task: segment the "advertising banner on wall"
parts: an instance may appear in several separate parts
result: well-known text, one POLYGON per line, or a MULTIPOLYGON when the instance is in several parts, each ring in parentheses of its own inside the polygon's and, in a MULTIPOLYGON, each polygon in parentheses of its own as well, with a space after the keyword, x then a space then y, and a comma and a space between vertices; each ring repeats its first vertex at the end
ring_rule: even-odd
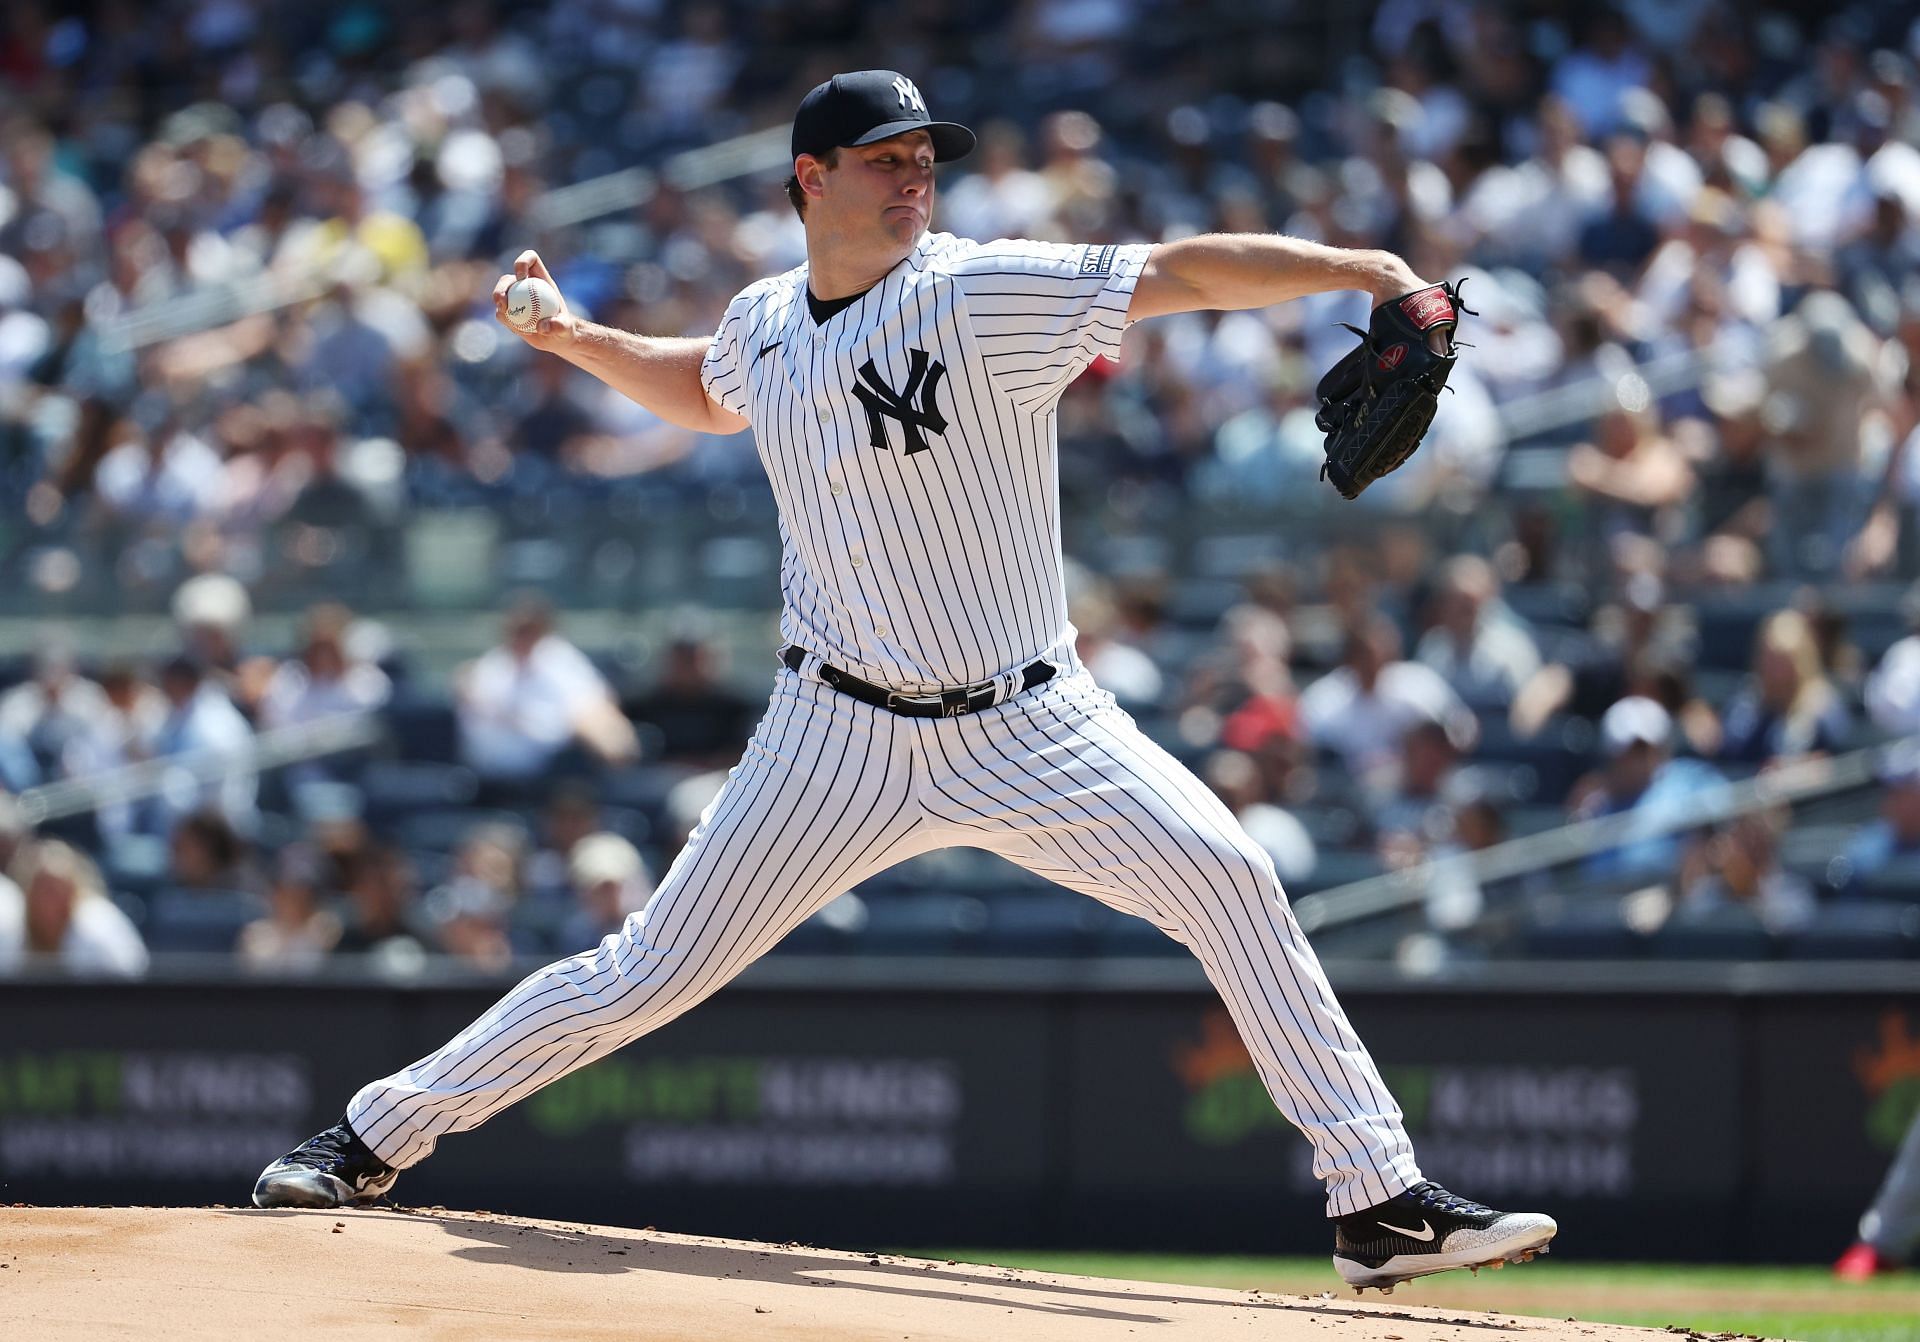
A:
MULTIPOLYGON (((1668 1215, 1724 1203, 1737 1181, 1739 1111, 1737 1018, 1726 999, 1528 1001, 1477 997, 1367 997, 1351 1000, 1351 1013, 1402 1110, 1425 1174, 1497 1205, 1571 1209, 1611 1224, 1656 1207, 1668 1215)), ((1177 1215, 1179 1206, 1206 1206, 1191 1235, 1225 1245, 1262 1233, 1276 1250, 1320 1251, 1326 1240, 1321 1180, 1312 1169, 1312 1149, 1276 1107, 1222 1006, 1196 997, 1121 1003, 1087 999, 1075 1016, 1072 1181, 1096 1223, 1145 1190, 1165 1204, 1154 1219, 1177 1215), (1107 1120, 1121 1104, 1134 1118, 1124 1125, 1107 1120)))
MULTIPOLYGON (((1327 1233, 1310 1147, 1275 1106, 1218 1000, 1204 991, 949 992, 893 987, 881 991, 732 989, 680 1021, 554 1084, 475 1131, 451 1136, 398 1186, 400 1201, 721 1234, 859 1245, 971 1243, 1322 1253, 1327 1233)), ((1920 993, 1405 992, 1348 992, 1345 1002, 1399 1103, 1426 1173, 1479 1199, 1554 1212, 1569 1250, 1588 1256, 1821 1259, 1847 1238, 1920 1100, 1920 993)), ((0 1201, 243 1205, 260 1166, 337 1117, 357 1086, 432 1050, 491 1002, 489 990, 224 985, 0 985, 0 1201)))

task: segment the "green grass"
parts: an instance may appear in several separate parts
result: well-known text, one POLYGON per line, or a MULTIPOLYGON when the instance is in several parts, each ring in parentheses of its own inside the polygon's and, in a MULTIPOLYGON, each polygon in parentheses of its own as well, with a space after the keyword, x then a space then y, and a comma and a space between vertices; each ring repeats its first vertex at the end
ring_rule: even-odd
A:
MULTIPOLYGON (((1453 1273, 1405 1284, 1392 1298, 1393 1304, 1472 1308, 1563 1319, 1567 1317, 1652 1327, 1677 1326, 1708 1334, 1729 1332, 1808 1342, 1920 1342, 1920 1271, 1860 1284, 1838 1283, 1824 1266, 1763 1267, 1578 1264, 1543 1259, 1533 1264, 1480 1274, 1453 1273)), ((1325 1258, 1198 1257, 970 1249, 939 1251, 939 1257, 1062 1273, 1308 1295, 1330 1290, 1351 1299, 1325 1258)))

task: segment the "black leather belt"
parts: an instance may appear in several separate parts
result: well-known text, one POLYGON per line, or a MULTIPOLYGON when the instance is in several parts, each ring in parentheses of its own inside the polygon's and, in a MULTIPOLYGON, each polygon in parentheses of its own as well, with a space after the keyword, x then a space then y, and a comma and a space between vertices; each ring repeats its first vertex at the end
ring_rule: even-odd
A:
MULTIPOLYGON (((819 679, 829 687, 865 703, 902 716, 921 718, 950 718, 977 712, 1001 702, 1001 684, 995 680, 925 695, 900 694, 823 663, 818 666, 819 679)), ((1046 682, 1056 674, 1058 667, 1044 660, 1036 660, 1021 670, 1018 694, 1046 682)), ((794 644, 782 648, 779 659, 791 670, 798 672, 809 653, 794 644)))

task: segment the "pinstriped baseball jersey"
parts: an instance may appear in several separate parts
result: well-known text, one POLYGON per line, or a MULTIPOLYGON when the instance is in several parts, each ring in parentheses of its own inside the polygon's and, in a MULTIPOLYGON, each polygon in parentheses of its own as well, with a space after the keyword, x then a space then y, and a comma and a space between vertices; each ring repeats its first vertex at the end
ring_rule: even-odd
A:
POLYGON ((1159 927, 1192 949, 1222 997, 1275 1103, 1311 1140, 1331 1216, 1379 1205, 1420 1181, 1399 1110, 1336 1000, 1264 853, 1205 784, 1152 741, 1093 682, 1074 652, 1062 588, 1053 413, 1060 391, 1096 356, 1116 352, 1148 248, 969 242, 932 234, 868 294, 818 323, 807 305, 805 268, 752 286, 732 302, 702 369, 711 396, 752 423, 782 516, 784 636, 816 656, 779 672, 767 716, 646 907, 597 948, 533 973, 439 1051, 359 1091, 347 1107, 350 1126, 380 1159, 399 1169, 419 1162, 444 1135, 467 1130, 569 1071, 591 1063, 691 1009, 841 892, 910 856, 957 844, 983 848, 1159 927), (1043 653, 1056 658, 1059 674, 964 717, 904 718, 825 684, 820 660, 911 693, 1001 678, 1043 653))
POLYGON ((1055 405, 1067 385, 1096 357, 1118 355, 1132 289, 1151 248, 1005 241, 985 244, 928 233, 904 261, 851 305, 818 323, 808 307, 806 266, 749 286, 728 307, 703 365, 702 378, 713 400, 750 421, 779 506, 782 546, 783 638, 860 677, 913 692, 989 680, 1071 643, 1061 569, 1055 405))

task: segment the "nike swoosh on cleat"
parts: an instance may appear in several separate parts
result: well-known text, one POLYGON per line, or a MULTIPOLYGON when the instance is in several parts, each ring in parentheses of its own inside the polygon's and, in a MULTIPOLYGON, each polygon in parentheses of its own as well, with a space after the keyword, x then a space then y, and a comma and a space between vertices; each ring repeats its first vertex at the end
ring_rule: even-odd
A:
POLYGON ((1427 1221, 1423 1219, 1421 1228, 1417 1231, 1382 1222, 1377 1223, 1384 1229, 1389 1230, 1415 1240, 1422 1241, 1432 1241, 1435 1237, 1435 1232, 1427 1221))

